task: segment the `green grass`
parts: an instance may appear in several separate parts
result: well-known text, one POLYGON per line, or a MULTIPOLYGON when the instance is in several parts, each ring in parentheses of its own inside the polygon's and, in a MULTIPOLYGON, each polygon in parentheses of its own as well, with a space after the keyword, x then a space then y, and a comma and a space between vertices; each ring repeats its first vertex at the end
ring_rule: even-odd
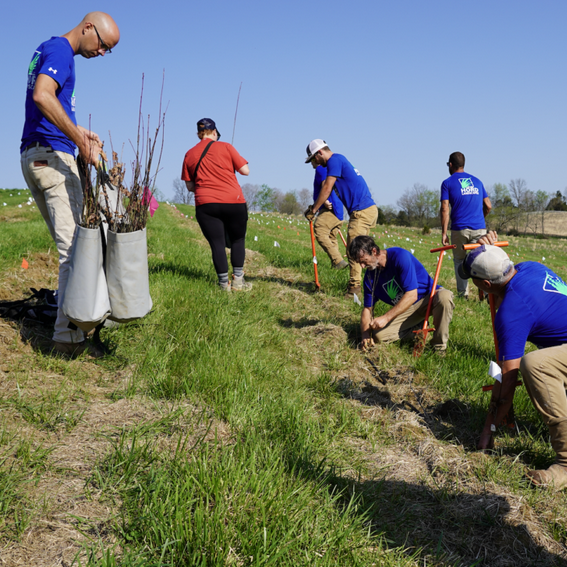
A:
MULTIPOLYGON (((115 543, 102 536, 85 520, 82 529, 88 536, 81 562, 92 566, 273 565, 474 565, 477 561, 466 543, 475 533, 493 530, 496 543, 505 523, 499 507, 485 510, 479 503, 470 517, 458 516, 459 508, 479 499, 469 486, 477 482, 489 493, 492 486, 502 486, 540 512, 549 537, 564 544, 566 534, 559 519, 567 508, 564 496, 555 497, 546 505, 522 480, 524 465, 548 466, 552 459, 545 431, 523 388, 518 389, 515 406, 520 436, 498 435, 497 455, 475 460, 474 446, 489 402, 481 387, 492 380, 486 374, 494 349, 487 303, 457 301, 447 358, 441 360, 428 351, 416 361, 409 345, 388 345, 373 362, 378 371, 413 371, 412 389, 434 391, 440 401, 455 400, 465 408, 459 417, 441 420, 430 406, 417 408, 441 447, 464 448, 463 459, 470 455, 471 463, 466 473, 441 460, 431 471, 433 485, 387 480, 373 462, 372 453, 398 450, 413 455, 424 433, 394 434, 391 426, 398 401, 374 418, 367 417, 371 405, 349 399, 348 376, 352 369, 371 365, 355 348, 361 307, 342 299, 348 274, 332 270, 325 254, 318 250, 319 273, 324 293, 312 293, 313 269, 308 226, 305 220, 252 214, 248 227, 247 248, 262 255, 256 258, 253 292, 227 294, 218 290, 208 246, 204 243, 196 225, 163 205, 148 226, 150 279, 154 311, 142 320, 103 333, 114 354, 97 364, 109 376, 129 369, 129 380, 116 386, 109 400, 144 398, 157 407, 177 407, 158 418, 104 432, 112 444, 93 469, 85 488, 89 496, 116 507, 109 525, 115 543), (325 324, 338 333, 324 339, 312 331, 325 324), (431 532, 423 532, 424 517, 432 524, 431 532)), ((71 395, 62 388, 3 400, 37 431, 69 432, 79 423, 87 397, 71 395)), ((425 237, 412 229, 377 227, 373 232, 381 245, 410 247, 431 273, 437 261, 429 249, 440 245, 433 235, 425 237)), ((564 240, 546 240, 546 263, 564 277, 567 251, 564 240)), ((39 368, 71 377, 78 364, 37 356, 39 368)), ((530 259, 541 259, 541 240, 532 250, 532 239, 516 238, 510 246, 530 259)), ((20 453, 33 471, 45 466, 45 455, 22 443, 20 453)), ((446 256, 440 282, 455 287, 452 261, 446 256)), ((16 478, 11 505, 0 516, 12 518, 19 484, 16 478)), ((194 208, 178 206, 187 217, 194 216, 194 208)), ((25 226, 42 221, 37 218, 11 224, 25 226)), ((81 389, 89 382, 89 376, 80 373, 81 389)))

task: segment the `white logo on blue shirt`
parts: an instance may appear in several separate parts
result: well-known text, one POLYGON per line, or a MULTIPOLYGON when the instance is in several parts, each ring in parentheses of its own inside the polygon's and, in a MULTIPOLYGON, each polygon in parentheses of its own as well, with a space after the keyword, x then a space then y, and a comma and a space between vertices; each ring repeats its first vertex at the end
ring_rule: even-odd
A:
POLYGON ((471 178, 459 178, 459 182, 461 186, 461 194, 464 195, 472 195, 470 194, 479 195, 479 189, 475 187, 473 182, 471 178))
POLYGON ((57 72, 57 70, 52 68, 53 67, 49 67, 49 69, 48 70, 52 72, 54 73, 52 74, 56 74, 57 72))
POLYGON ((554 293, 559 293, 563 295, 567 296, 567 284, 560 278, 554 274, 546 272, 546 278, 543 286, 543 290, 554 293))

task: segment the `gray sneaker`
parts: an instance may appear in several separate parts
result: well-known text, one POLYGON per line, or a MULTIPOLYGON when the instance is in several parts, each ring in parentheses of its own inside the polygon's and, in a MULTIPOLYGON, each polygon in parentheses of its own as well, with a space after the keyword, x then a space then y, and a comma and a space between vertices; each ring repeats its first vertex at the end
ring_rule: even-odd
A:
POLYGON ((238 277, 237 277, 233 275, 232 286, 232 290, 237 291, 250 291, 252 287, 252 284, 244 280, 244 276, 238 277))
POLYGON ((333 264, 333 268, 337 270, 341 270, 348 267, 350 265, 344 260, 342 260, 342 261, 334 265, 333 264))
POLYGON ((229 282, 226 283, 222 282, 218 282, 219 289, 223 291, 230 292, 231 290, 231 283, 229 282))

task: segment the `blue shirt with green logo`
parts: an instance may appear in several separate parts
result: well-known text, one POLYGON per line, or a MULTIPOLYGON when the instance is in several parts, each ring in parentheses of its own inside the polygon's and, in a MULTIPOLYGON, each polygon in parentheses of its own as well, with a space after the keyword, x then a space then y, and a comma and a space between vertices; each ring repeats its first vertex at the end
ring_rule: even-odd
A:
POLYGON ((524 356, 526 341, 530 341, 539 348, 557 346, 567 343, 567 284, 549 268, 537 262, 523 262, 515 266, 517 272, 506 285, 504 298, 496 314, 495 321, 495 328, 498 340, 500 360, 513 360, 524 356))
POLYGON ((387 248, 387 259, 385 268, 381 271, 367 269, 365 275, 363 283, 364 297, 364 307, 371 307, 379 300, 393 306, 399 302, 404 293, 417 289, 418 293, 417 302, 431 293, 433 281, 424 267, 409 251, 398 247, 387 248))
POLYGON ((479 179, 465 172, 457 172, 452 175, 442 183, 441 190, 440 201, 448 200, 451 207, 451 230, 461 230, 468 229, 477 230, 486 228, 485 220, 483 210, 483 200, 488 196, 483 184, 479 179))
POLYGON ((53 150, 74 154, 76 146, 69 138, 54 125, 45 118, 33 100, 33 94, 37 78, 41 73, 48 76, 57 82, 56 96, 71 120, 76 124, 75 111, 75 75, 74 52, 68 40, 63 37, 52 37, 51 39, 41 44, 34 53, 28 69, 27 87, 25 109, 25 122, 22 136, 21 151, 31 144, 37 142, 44 146, 51 146, 53 150))

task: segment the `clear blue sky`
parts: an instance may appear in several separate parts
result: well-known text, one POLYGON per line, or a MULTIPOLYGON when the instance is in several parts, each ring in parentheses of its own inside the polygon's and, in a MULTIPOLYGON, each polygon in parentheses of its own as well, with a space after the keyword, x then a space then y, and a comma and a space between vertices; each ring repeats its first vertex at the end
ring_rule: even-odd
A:
POLYGON ((2 10, 4 52, 0 150, 2 155, 0 188, 25 187, 19 164, 27 68, 34 50, 44 39, 70 31, 90 9, 112 14, 121 29, 122 39, 111 55, 91 60, 76 57, 78 122, 91 128, 107 141, 110 129, 115 147, 125 143, 125 160, 134 158, 128 140, 135 141, 142 73, 145 77, 144 112, 157 121, 162 72, 165 68, 164 104, 168 103, 163 160, 156 184, 167 197, 173 194, 172 181, 179 176, 184 153, 197 142, 195 122, 202 117, 214 118, 225 142, 231 141, 238 88, 242 85, 234 145, 250 164, 251 175, 240 183, 267 184, 285 191, 312 186, 313 169, 304 163, 306 145, 312 138, 324 138, 333 151, 344 154, 366 179, 378 204, 394 204, 402 192, 418 181, 436 190, 448 173, 445 164, 451 151, 462 151, 468 160, 466 169, 489 185, 523 177, 531 190, 564 191, 567 181, 556 172, 564 166, 566 151, 566 98, 567 3, 558 1, 480 0, 469 2, 408 0, 386 1, 267 2, 258 0, 193 2, 105 1, 90 5, 63 0, 50 4, 32 0, 5 4, 2 10))

